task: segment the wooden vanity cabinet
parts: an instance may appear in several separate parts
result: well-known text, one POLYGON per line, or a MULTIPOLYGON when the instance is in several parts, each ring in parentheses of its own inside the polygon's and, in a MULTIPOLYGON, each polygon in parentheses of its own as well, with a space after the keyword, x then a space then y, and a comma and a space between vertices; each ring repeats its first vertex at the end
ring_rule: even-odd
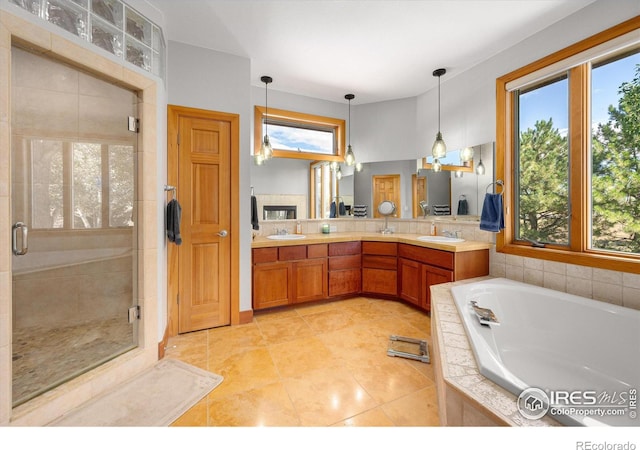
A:
POLYGON ((437 284, 488 275, 489 271, 489 265, 488 250, 479 250, 456 253, 405 244, 398 244, 398 275, 399 279, 398 288, 400 297, 430 312, 430 287, 437 284))
POLYGON ((329 255, 328 259, 329 281, 329 297, 335 297, 349 295, 360 294, 362 284, 361 265, 361 241, 350 242, 330 243, 328 249, 329 255))
POLYGON ((327 264, 327 244, 317 244, 313 245, 289 246, 252 249, 253 265, 253 308, 256 310, 285 305, 323 299, 328 296, 327 264))
POLYGON ((398 289, 397 266, 398 243, 382 242, 364 241, 362 244, 362 293, 367 293, 388 296, 397 296, 398 289))

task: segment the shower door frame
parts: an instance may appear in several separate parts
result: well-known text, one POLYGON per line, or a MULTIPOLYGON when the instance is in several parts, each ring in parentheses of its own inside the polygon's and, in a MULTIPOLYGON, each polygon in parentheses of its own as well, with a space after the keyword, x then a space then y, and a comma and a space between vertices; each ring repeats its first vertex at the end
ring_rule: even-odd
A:
POLYGON ((158 79, 125 66, 122 62, 106 57, 63 37, 56 31, 40 26, 37 18, 13 14, 0 8, 0 115, 0 227, 3 231, 0 236, 0 357, 0 425, 43 425, 148 368, 158 359, 158 300, 157 295, 158 259, 158 191, 156 167, 157 139, 158 79), (137 303, 143 313, 138 330, 138 347, 56 388, 17 407, 12 409, 11 340, 12 301, 11 236, 11 172, 10 163, 11 121, 10 106, 11 84, 11 45, 26 47, 32 51, 46 53, 93 75, 131 90, 137 93, 140 118, 140 133, 137 151, 137 197, 135 201, 138 212, 137 241, 138 262, 137 285, 137 303), (145 166, 154 168, 144 171, 145 166))

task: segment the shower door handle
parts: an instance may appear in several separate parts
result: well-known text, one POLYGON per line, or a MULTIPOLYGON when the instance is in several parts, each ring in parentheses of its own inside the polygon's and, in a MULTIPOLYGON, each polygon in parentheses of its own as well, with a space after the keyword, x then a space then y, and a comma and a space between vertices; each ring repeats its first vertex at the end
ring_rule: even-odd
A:
POLYGON ((14 255, 18 256, 25 255, 28 251, 28 227, 24 223, 20 222, 16 222, 12 228, 12 241, 13 251, 14 255), (21 230, 21 248, 19 251, 17 246, 18 236, 18 230, 21 230))

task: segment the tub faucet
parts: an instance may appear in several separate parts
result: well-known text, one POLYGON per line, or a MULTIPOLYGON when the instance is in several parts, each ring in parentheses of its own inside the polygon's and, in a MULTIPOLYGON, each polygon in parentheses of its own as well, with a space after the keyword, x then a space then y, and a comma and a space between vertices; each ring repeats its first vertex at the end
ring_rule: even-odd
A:
POLYGON ((475 314, 479 321, 481 325, 488 326, 492 324, 500 324, 497 318, 491 309, 485 308, 478 306, 476 301, 470 301, 475 314))

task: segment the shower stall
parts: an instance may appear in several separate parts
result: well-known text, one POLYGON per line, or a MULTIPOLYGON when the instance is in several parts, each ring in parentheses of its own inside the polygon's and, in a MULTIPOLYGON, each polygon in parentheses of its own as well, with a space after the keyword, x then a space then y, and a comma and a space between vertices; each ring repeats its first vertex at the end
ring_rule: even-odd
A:
POLYGON ((136 123, 138 98, 135 93, 55 60, 14 46, 11 55, 11 203, 12 245, 12 403, 15 407, 138 346, 137 277, 138 259, 137 255, 136 166, 137 142, 136 123))

